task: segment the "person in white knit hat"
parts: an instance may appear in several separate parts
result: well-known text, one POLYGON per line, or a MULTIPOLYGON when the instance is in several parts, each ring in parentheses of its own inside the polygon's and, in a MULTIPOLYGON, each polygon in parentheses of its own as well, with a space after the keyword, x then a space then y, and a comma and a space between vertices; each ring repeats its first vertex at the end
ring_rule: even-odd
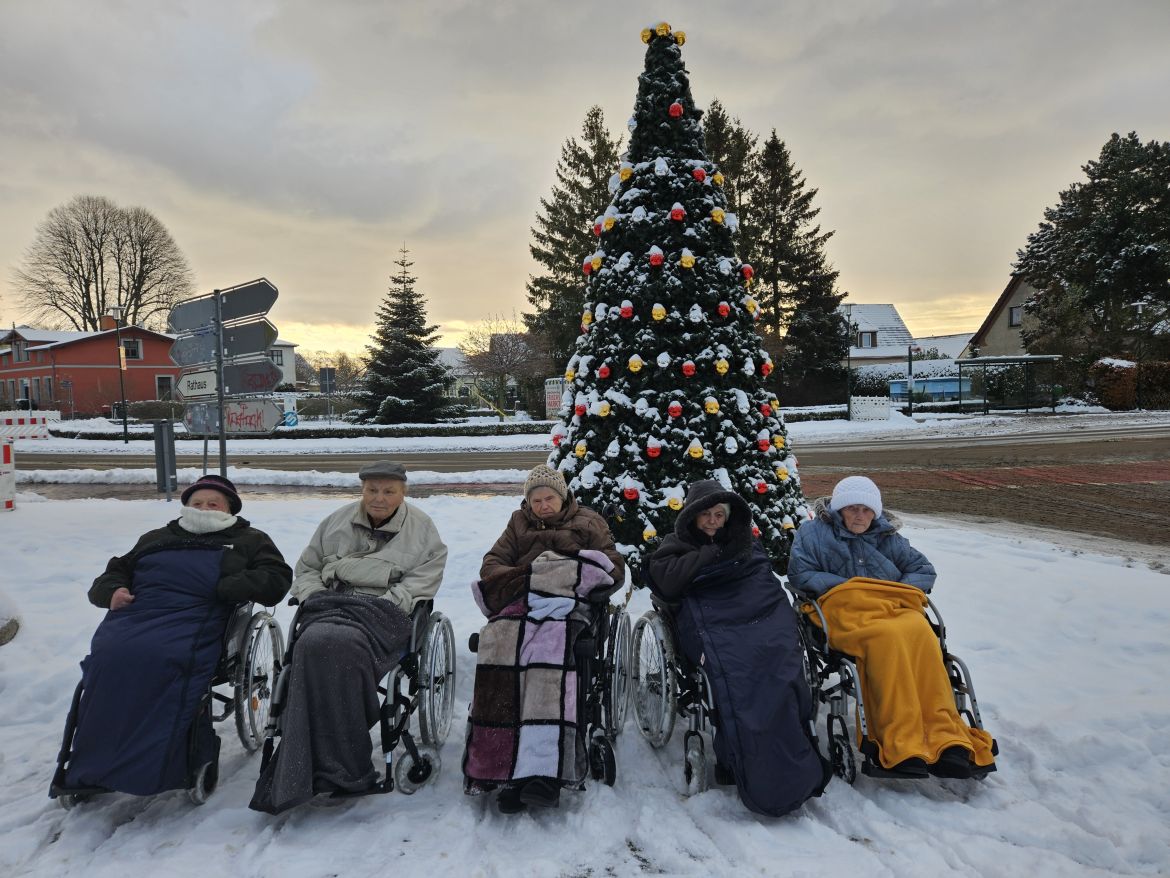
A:
POLYGON ((936 580, 935 568, 899 532, 901 521, 884 510, 880 489, 868 476, 850 476, 839 481, 830 496, 814 503, 814 520, 801 524, 794 538, 787 573, 791 587, 817 601, 828 623, 830 646, 857 659, 870 734, 862 744, 867 774, 908 778, 978 776, 994 770, 995 741, 984 730, 968 728, 957 711, 937 639, 925 616, 926 598, 936 580))

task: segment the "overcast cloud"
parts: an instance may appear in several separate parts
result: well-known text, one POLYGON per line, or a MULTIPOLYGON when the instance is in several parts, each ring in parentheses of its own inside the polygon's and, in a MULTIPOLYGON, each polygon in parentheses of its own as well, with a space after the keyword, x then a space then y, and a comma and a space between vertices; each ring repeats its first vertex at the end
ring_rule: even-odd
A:
POLYGON ((1170 140, 1170 1, 1030 0, 1026 3, 986 0, 697 3, 393 0, 160 3, 149 0, 0 0, 0 321, 21 320, 10 276, 48 210, 83 192, 150 209, 167 225, 192 263, 202 292, 265 275, 282 290, 272 316, 284 337, 307 348, 360 348, 404 241, 430 312, 450 339, 477 318, 523 310, 530 230, 540 197, 549 194, 561 142, 577 134, 588 106, 600 103, 612 130, 624 131, 644 58, 639 29, 664 17, 689 35, 684 52, 696 100, 705 107, 714 96, 761 135, 775 127, 818 196, 824 228, 837 230, 827 250, 854 302, 895 302, 916 335, 974 330, 1006 282, 1016 248, 1112 133, 1136 130, 1143 140, 1170 140))

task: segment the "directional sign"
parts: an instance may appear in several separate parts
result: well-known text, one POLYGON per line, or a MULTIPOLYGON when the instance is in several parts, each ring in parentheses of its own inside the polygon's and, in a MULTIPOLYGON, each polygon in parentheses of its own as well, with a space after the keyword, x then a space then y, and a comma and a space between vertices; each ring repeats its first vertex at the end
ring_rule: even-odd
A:
MULTIPOLYGON (((224 323, 255 315, 263 315, 272 307, 278 295, 277 288, 266 279, 260 279, 218 291, 220 299, 221 319, 224 323)), ((168 322, 169 330, 174 333, 189 332, 211 324, 215 319, 215 293, 181 302, 171 310, 168 322)))
POLYGON ((278 335, 276 327, 265 318, 232 326, 225 326, 223 330, 224 357, 242 357, 257 354, 265 353, 276 340, 278 335))
POLYGON ((184 367, 213 362, 216 356, 217 342, 217 334, 213 331, 179 338, 172 345, 170 351, 170 357, 175 364, 184 367))
POLYGON ((214 369, 185 372, 180 375, 174 387, 173 391, 176 398, 181 401, 216 396, 217 392, 217 386, 216 373, 214 369))
POLYGON ((232 395, 270 393, 283 379, 283 372, 270 358, 265 357, 260 360, 228 364, 224 368, 224 393, 232 395))
MULTIPOLYGON (((224 403, 224 425, 226 434, 266 434, 282 423, 284 414, 280 407, 270 400, 232 400, 224 403)), ((184 420, 189 433, 203 435, 219 433, 218 407, 213 403, 194 403, 188 405, 184 420)))

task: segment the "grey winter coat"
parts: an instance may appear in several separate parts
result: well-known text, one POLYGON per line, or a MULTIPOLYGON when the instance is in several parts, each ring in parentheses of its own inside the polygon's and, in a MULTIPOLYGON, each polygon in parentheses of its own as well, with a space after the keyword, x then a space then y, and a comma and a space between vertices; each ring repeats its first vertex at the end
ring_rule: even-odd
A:
POLYGON ((847 530, 839 513, 830 511, 827 498, 820 498, 814 505, 815 519, 798 527, 792 548, 787 572, 790 585, 799 592, 818 597, 848 579, 861 577, 904 583, 930 593, 936 578, 936 571, 927 558, 898 533, 901 523, 894 515, 884 514, 876 518, 864 534, 855 534, 847 530))

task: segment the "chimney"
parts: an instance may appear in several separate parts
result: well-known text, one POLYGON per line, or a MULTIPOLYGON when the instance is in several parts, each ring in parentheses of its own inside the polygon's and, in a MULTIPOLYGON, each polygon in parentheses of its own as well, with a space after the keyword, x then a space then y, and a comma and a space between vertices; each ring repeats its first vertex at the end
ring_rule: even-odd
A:
POLYGON ((102 314, 99 319, 99 331, 108 331, 117 328, 118 323, 110 314, 102 314))

